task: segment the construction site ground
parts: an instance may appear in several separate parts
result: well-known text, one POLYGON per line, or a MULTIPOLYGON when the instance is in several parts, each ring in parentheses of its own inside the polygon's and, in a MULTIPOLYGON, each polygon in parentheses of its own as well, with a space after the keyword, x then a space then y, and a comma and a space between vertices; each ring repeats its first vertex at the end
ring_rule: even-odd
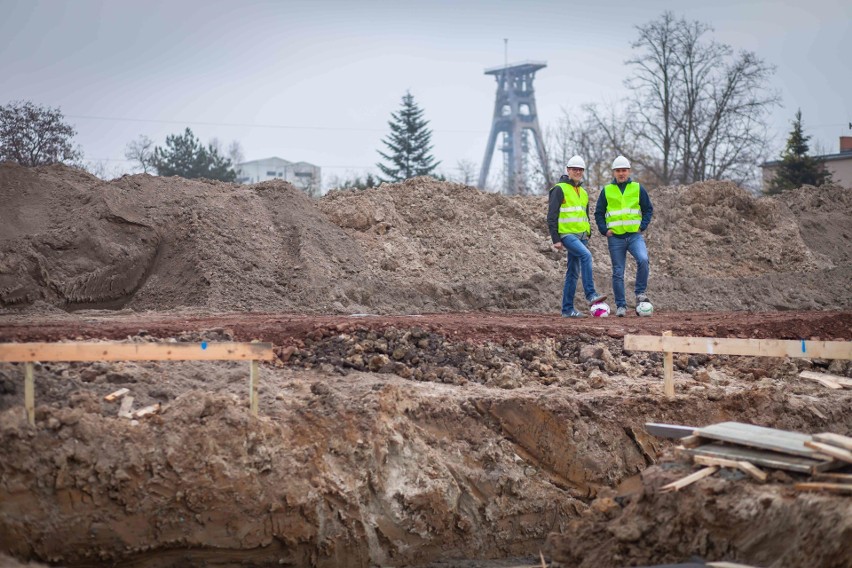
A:
MULTIPOLYGON (((28 168, 0 164, 0 298, 0 341, 272 342, 276 359, 261 364, 258 416, 249 413, 249 364, 229 361, 48 362, 35 364, 35 428, 24 413, 23 364, 0 363, 0 551, 7 566, 199 566, 424 567, 525 566, 618 567, 717 559, 767 567, 852 567, 852 497, 792 489, 806 475, 772 470, 765 485, 729 469, 677 492, 661 493, 659 487, 690 472, 669 441, 646 433, 646 421, 698 426, 733 420, 801 432, 852 434, 852 390, 833 390, 798 376, 803 369, 852 377, 849 360, 674 354, 675 398, 662 396, 663 354, 624 350, 627 334, 852 341, 851 193, 839 187, 830 197, 806 187, 776 198, 756 198, 730 184, 710 183, 651 191, 657 212, 647 239, 652 262, 653 317, 565 319, 558 315, 565 260, 550 250, 544 227, 545 197, 492 196, 468 187, 421 178, 362 192, 334 192, 315 203, 284 183, 247 186, 136 175, 106 183, 66 167, 28 168), (159 411, 136 419, 118 417, 119 403, 103 397, 126 387, 136 409, 159 403, 159 411)), ((605 240, 592 238, 597 289, 611 294, 605 240)))

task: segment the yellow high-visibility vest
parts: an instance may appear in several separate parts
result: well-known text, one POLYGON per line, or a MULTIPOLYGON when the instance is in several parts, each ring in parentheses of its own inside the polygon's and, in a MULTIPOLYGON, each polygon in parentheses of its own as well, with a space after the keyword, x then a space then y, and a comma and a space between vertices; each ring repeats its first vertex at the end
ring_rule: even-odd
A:
POLYGON ((610 184, 605 187, 605 195, 607 200, 606 219, 606 227, 615 234, 638 233, 642 218, 642 214, 640 206, 640 184, 635 182, 629 182, 626 187, 623 194, 616 184, 610 184))
POLYGON ((579 233, 590 233, 590 223, 587 215, 588 195, 585 189, 581 186, 574 187, 566 183, 560 183, 556 185, 561 187, 563 192, 563 201, 561 205, 558 220, 558 234, 579 233))

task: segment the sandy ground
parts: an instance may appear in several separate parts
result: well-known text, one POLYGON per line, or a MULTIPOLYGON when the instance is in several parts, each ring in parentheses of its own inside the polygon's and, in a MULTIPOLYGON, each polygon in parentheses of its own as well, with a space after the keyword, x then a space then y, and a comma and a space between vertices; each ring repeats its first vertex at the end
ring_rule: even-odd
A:
MULTIPOLYGON (((315 203, 284 183, 243 186, 140 175, 105 182, 63 167, 27 169, 0 164, 0 252, 0 341, 268 341, 275 344, 276 361, 262 364, 259 417, 248 413, 248 364, 226 362, 37 363, 35 429, 25 422, 21 365, 0 363, 0 551, 17 561, 69 566, 404 566, 421 567, 534 565, 540 553, 555 566, 634 566, 701 558, 767 566, 850 566, 850 497, 791 493, 796 474, 773 476, 765 486, 734 476, 713 478, 677 494, 658 494, 657 487, 685 474, 666 441, 647 435, 644 422, 703 425, 728 419, 805 432, 852 433, 851 394, 797 378, 803 369, 852 376, 849 361, 686 355, 675 356, 676 399, 661 397, 661 355, 623 350, 624 335, 673 332, 677 335, 754 338, 852 340, 849 228, 852 199, 847 189, 826 195, 806 187, 777 198, 753 198, 732 185, 713 183, 652 191, 658 214, 647 237, 652 263, 653 317, 566 320, 557 316, 564 260, 549 250, 544 227, 545 198, 490 195, 462 186, 421 179, 362 192, 335 192, 315 203), (159 402, 160 412, 137 420, 124 419, 104 394, 127 387, 136 409, 159 402)), ((609 291, 605 242, 593 238, 598 288, 609 291)))

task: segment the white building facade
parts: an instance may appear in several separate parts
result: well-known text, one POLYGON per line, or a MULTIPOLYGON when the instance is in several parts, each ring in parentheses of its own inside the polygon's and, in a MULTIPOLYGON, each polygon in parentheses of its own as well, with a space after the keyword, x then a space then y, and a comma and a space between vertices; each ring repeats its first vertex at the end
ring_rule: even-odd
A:
POLYGON ((289 182, 310 195, 319 195, 321 184, 321 167, 304 162, 292 162, 276 157, 272 157, 264 159, 248 161, 235 165, 236 183, 252 184, 275 179, 279 179, 289 182))

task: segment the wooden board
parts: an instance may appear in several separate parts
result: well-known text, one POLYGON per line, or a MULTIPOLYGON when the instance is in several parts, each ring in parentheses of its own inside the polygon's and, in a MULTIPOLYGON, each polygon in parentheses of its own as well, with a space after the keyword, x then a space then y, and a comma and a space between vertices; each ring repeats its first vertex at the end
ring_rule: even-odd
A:
POLYGON ((805 446, 805 441, 812 441, 811 435, 735 422, 724 422, 696 429, 694 433, 700 437, 714 439, 746 446, 806 457, 815 457, 815 450, 805 446))
POLYGON ((91 343, 75 342, 71 343, 0 343, 0 362, 62 361, 114 361, 165 360, 271 360, 275 358, 271 343, 120 343, 114 342, 91 343))
POLYGON ((730 355, 839 359, 852 359, 852 342, 835 341, 785 340, 697 337, 624 335, 624 346, 625 350, 730 355))
POLYGON ((736 446, 731 446, 718 442, 683 451, 692 455, 703 455, 748 462, 758 466, 810 474, 817 471, 822 471, 836 467, 835 462, 788 455, 770 451, 736 446))
POLYGON ((812 436, 813 440, 819 442, 842 448, 847 450, 852 451, 852 437, 844 436, 839 434, 826 432, 827 433, 819 433, 812 436))
POLYGON ((130 392, 128 388, 122 388, 115 391, 105 396, 103 400, 111 402, 121 397, 122 397, 130 392))
POLYGON ((808 371, 802 371, 799 375, 799 377, 811 380, 819 383, 828 388, 837 390, 838 389, 843 389, 842 385, 828 377, 820 374, 808 371))
POLYGON ((122 418, 132 418, 132 409, 134 400, 134 396, 125 396, 122 400, 118 413, 118 416, 122 418))
POLYGON ((824 373, 819 373, 811 371, 802 371, 799 375, 800 377, 818 381, 827 380, 843 388, 852 389, 852 379, 832 374, 824 373))

